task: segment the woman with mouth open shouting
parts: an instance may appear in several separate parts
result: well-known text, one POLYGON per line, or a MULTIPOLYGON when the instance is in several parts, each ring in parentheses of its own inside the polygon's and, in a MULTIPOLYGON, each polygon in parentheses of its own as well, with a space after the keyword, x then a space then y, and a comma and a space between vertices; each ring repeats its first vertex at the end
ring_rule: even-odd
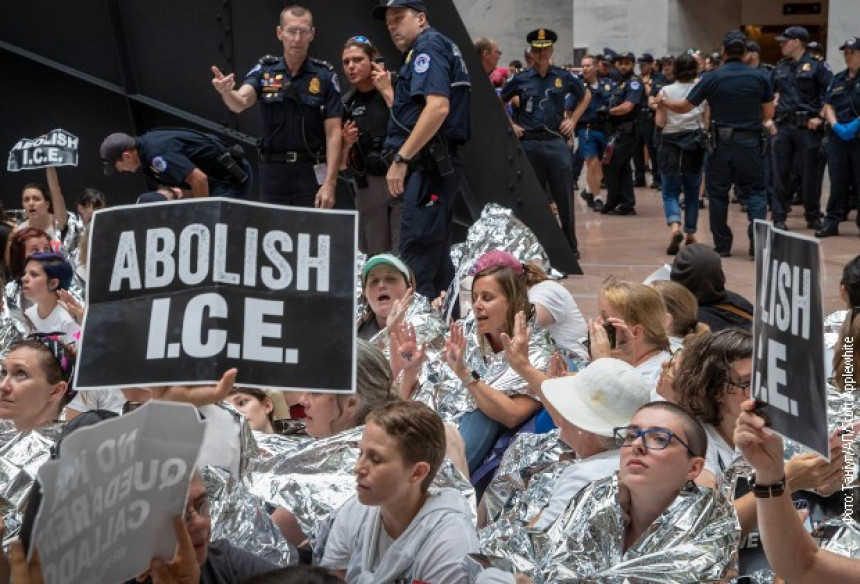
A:
POLYGON ((414 286, 414 276, 404 262, 392 254, 383 253, 369 258, 362 270, 362 293, 369 309, 359 320, 357 327, 357 335, 360 339, 369 340, 397 320, 411 299, 414 286))

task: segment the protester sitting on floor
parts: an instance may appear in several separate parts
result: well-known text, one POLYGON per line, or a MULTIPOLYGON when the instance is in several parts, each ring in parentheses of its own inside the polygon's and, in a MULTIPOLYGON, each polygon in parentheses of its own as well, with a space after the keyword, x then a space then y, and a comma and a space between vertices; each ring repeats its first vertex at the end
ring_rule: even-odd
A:
MULTIPOLYGON (((751 333, 735 329, 728 329, 694 339, 687 346, 673 386, 676 403, 691 412, 703 424, 708 437, 708 448, 703 471, 697 480, 697 484, 713 487, 737 457, 734 440, 734 428, 741 411, 741 404, 751 396, 753 341, 751 333)), ((835 452, 830 464, 815 453, 797 454, 786 466, 791 492, 806 489, 816 489, 825 494, 833 493, 841 484, 843 455, 835 452)), ((755 514, 752 494, 735 499, 735 505, 744 535, 755 529, 755 514)))
POLYGON ((247 420, 251 430, 267 433, 274 433, 273 419, 274 405, 272 399, 261 389, 246 387, 240 387, 235 389, 227 399, 247 420))
POLYGON ((24 271, 24 267, 26 258, 37 253, 49 253, 52 251, 51 246, 51 240, 48 234, 40 229, 32 227, 16 231, 9 241, 8 254, 9 259, 8 264, 10 275, 13 281, 19 282, 24 271))
POLYGON ((629 364, 614 358, 602 358, 595 361, 574 376, 566 376, 544 382, 542 389, 545 403, 553 408, 555 425, 561 430, 561 439, 575 451, 577 458, 556 480, 549 503, 532 523, 535 528, 546 529, 562 514, 576 494, 591 481, 611 476, 618 470, 620 452, 613 435, 614 427, 628 426, 635 411, 650 401, 650 388, 642 376, 629 364))
POLYGON ((848 311, 839 332, 839 336, 834 350, 833 365, 833 383, 841 391, 845 391, 845 382, 852 372, 847 369, 846 357, 848 353, 847 346, 851 345, 852 349, 857 346, 860 335, 860 254, 844 266, 840 285, 840 292, 842 300, 846 303, 848 311))
POLYGON ((381 407, 370 413, 359 445, 360 455, 355 467, 357 495, 339 510, 331 530, 321 565, 333 570, 349 582, 393 582, 398 580, 453 584, 470 582, 463 561, 465 554, 477 552, 477 539, 468 502, 458 491, 451 489, 428 489, 445 456, 445 428, 439 416, 426 406, 416 402, 398 402, 381 407))
POLYGON ((36 253, 27 258, 23 275, 21 280, 23 296, 34 304, 24 312, 32 324, 36 333, 57 334, 62 335, 62 342, 68 345, 76 343, 80 329, 80 325, 61 304, 58 294, 59 290, 67 290, 71 284, 74 274, 72 266, 63 255, 56 253, 36 253))
POLYGON ((669 343, 666 326, 668 314, 660 295, 653 289, 642 284, 619 281, 611 281, 603 286, 598 297, 598 309, 601 316, 589 322, 590 338, 590 350, 592 359, 610 356, 627 362, 635 367, 655 390, 660 375, 662 363, 670 358, 669 343), (615 341, 613 345, 606 330, 606 325, 611 325, 615 341))
POLYGON ((39 427, 48 425, 57 421, 60 411, 71 397, 69 382, 74 365, 74 357, 59 340, 45 336, 40 336, 13 343, 2 362, 0 373, 0 418, 12 421, 19 432, 26 432, 39 427))
POLYGON ((320 567, 308 566, 289 566, 243 580, 240 584, 343 584, 343 580, 330 572, 320 567))
POLYGON ((465 445, 470 474, 475 472, 500 436, 506 431, 520 426, 540 410, 541 404, 534 396, 526 379, 519 386, 515 380, 507 379, 503 391, 493 386, 494 379, 482 379, 479 367, 492 360, 506 363, 502 335, 513 335, 516 314, 520 312, 532 315, 522 264, 509 255, 494 251, 483 255, 473 267, 472 308, 476 325, 474 336, 465 334, 461 322, 452 325, 445 353, 445 361, 469 393, 476 407, 460 417, 459 426, 465 445), (480 363, 470 361, 467 367, 466 354, 479 355, 480 363))
POLYGON ((669 318, 667 329, 670 345, 670 351, 674 352, 682 348, 686 337, 690 335, 700 335, 709 332, 709 326, 697 320, 698 303, 694 295, 685 287, 679 283, 666 280, 657 280, 650 285, 659 293, 665 304, 669 318))
POLYGON ((405 263, 394 255, 385 253, 369 258, 362 269, 362 293, 369 309, 359 320, 357 327, 357 334, 360 339, 369 340, 400 317, 408 304, 414 289, 414 276, 405 263))
POLYGON ((722 268, 720 256, 711 247, 697 243, 685 246, 677 255, 672 265, 671 280, 682 284, 695 295, 699 305, 698 312, 698 321, 707 324, 714 333, 725 328, 733 327, 751 331, 753 319, 753 305, 740 295, 725 289, 726 278, 722 268))
POLYGON ((754 498, 761 539, 768 562, 777 576, 788 579, 792 584, 811 584, 819 582, 860 582, 860 561, 820 549, 804 527, 793 503, 787 483, 788 465, 784 464, 784 449, 782 439, 773 431, 767 427, 766 421, 755 413, 756 402, 751 399, 742 403, 734 434, 734 441, 755 472, 755 487, 762 493, 754 498))

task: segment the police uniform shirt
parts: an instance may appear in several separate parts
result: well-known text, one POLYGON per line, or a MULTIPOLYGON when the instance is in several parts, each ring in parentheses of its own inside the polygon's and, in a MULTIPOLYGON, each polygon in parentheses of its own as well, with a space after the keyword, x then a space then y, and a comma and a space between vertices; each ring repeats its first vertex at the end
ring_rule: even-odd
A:
POLYGON ((825 103, 833 107, 837 122, 842 123, 850 122, 859 117, 860 117, 860 80, 860 74, 850 77, 847 69, 837 74, 836 74, 827 91, 824 99, 825 103))
POLYGON ((545 76, 541 77, 535 68, 529 68, 516 75, 506 84, 501 93, 502 100, 508 103, 514 96, 519 96, 519 106, 515 111, 515 122, 526 130, 547 129, 557 133, 565 112, 574 109, 577 103, 583 98, 585 90, 584 85, 569 72, 559 67, 550 66, 545 76))
POLYGON ((612 103, 613 107, 629 102, 634 103, 634 108, 628 113, 622 116, 613 116, 613 121, 620 123, 634 120, 638 114, 638 107, 642 104, 645 99, 644 92, 644 85, 639 77, 635 75, 631 75, 623 78, 617 85, 615 96, 612 103))
POLYGON ((209 177, 218 180, 226 180, 229 174, 217 160, 224 151, 215 137, 182 130, 154 130, 136 138, 143 172, 160 183, 170 186, 189 188, 183 179, 197 167, 209 177))
POLYGON ((595 86, 585 85, 591 93, 591 100, 585 111, 578 122, 584 124, 593 123, 597 121, 597 111, 601 108, 610 106, 614 94, 616 90, 616 83, 609 78, 597 78, 595 86))
POLYGON ((385 148, 389 150, 399 149, 410 133, 400 126, 413 129, 425 105, 425 95, 439 95, 449 99, 449 112, 440 130, 449 143, 458 145, 467 142, 470 136, 469 93, 471 84, 468 71, 459 48, 449 39, 431 27, 427 27, 418 37, 412 47, 406 54, 400 67, 395 87, 392 118, 389 122, 385 148))
POLYGON ((661 74, 653 74, 651 82, 651 90, 648 97, 657 97, 662 89, 671 83, 668 80, 664 75, 660 73, 661 74))
POLYGON ((265 57, 247 74, 243 84, 253 87, 261 106, 263 122, 263 136, 261 148, 266 154, 290 151, 305 152, 308 147, 312 153, 325 152, 325 137, 324 120, 332 118, 341 118, 343 110, 337 78, 331 65, 313 58, 307 58, 295 74, 291 74, 283 58, 265 57), (303 137, 302 117, 307 146, 303 137))
POLYGON ((780 95, 776 108, 776 115, 792 114, 799 111, 804 111, 816 115, 821 111, 826 90, 833 78, 829 65, 805 52, 799 60, 785 59, 778 62, 773 71, 773 79, 774 91, 780 95))
POLYGON ((711 119, 717 125, 730 127, 741 130, 760 130, 762 121, 761 105, 774 99, 773 88, 767 76, 757 69, 750 67, 738 59, 729 59, 722 66, 706 75, 702 75, 687 97, 688 101, 696 106, 707 100, 709 104, 711 119))

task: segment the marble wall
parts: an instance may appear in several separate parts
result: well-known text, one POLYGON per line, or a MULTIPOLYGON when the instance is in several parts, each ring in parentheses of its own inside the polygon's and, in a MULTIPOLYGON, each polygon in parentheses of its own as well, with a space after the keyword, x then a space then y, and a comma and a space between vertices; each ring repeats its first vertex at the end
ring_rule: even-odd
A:
POLYGON ((845 69, 845 61, 838 47, 849 37, 854 36, 860 38, 860 11, 857 0, 830 0, 828 14, 828 30, 827 59, 835 72, 845 69))

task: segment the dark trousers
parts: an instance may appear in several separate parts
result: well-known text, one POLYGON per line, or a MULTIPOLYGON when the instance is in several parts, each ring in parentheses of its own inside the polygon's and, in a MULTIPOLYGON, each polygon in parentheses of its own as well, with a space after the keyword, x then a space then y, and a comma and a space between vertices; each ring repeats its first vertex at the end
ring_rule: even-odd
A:
POLYGON ((727 223, 729 203, 729 191, 733 183, 748 194, 747 211, 749 221, 748 236, 752 238, 752 225, 755 219, 765 219, 766 213, 764 160, 761 154, 761 148, 758 138, 736 138, 718 143, 714 152, 708 156, 706 174, 707 190, 710 201, 709 211, 710 225, 715 247, 718 252, 729 252, 732 246, 733 234, 727 223))
POLYGON ((548 188, 551 198, 556 204, 561 222, 562 231, 574 251, 578 248, 574 228, 574 207, 572 201, 573 185, 571 163, 571 152, 564 140, 560 138, 549 140, 522 140, 522 145, 536 174, 539 183, 545 192, 548 188))
MULTIPOLYGON (((583 169, 585 161, 582 155, 581 148, 578 146, 572 153, 572 185, 574 189, 577 185, 583 169)), ((587 184, 586 189, 587 191, 587 184)))
POLYGON ((417 292, 428 298, 436 298, 441 291, 447 290, 454 277, 454 270, 450 255, 450 244, 452 209, 454 201, 464 177, 462 163, 458 157, 450 156, 454 173, 444 177, 435 172, 425 171, 413 171, 406 178, 405 191, 401 196, 403 200, 402 219, 400 233, 400 256, 414 272, 417 280, 417 292))
POLYGON ((791 174, 792 168, 796 163, 801 182, 801 189, 805 211, 806 221, 816 221, 821 218, 820 205, 820 184, 818 180, 818 164, 820 141, 819 133, 787 123, 779 123, 776 135, 772 139, 771 148, 773 168, 773 187, 772 216, 774 221, 785 221, 792 197, 791 174))
POLYGON ((260 162, 260 201, 265 202, 291 206, 314 207, 316 195, 319 188, 311 161, 300 161, 295 163, 279 162, 260 162))
POLYGON ((640 114, 644 116, 636 121, 636 144, 633 156, 633 161, 635 177, 635 183, 645 182, 645 175, 646 171, 652 172, 652 179, 659 184, 660 176, 657 170, 657 155, 654 137, 654 125, 652 115, 640 114), (650 170, 645 162, 644 152, 647 147, 650 160, 650 170))
POLYGON ((617 208, 623 211, 634 210, 636 201, 633 186, 631 163, 636 141, 634 132, 619 132, 617 136, 614 150, 609 164, 604 166, 604 178, 607 190, 607 199, 603 211, 608 211, 617 208))
MULTIPOLYGON (((830 139, 828 146, 828 165, 831 184, 830 194, 827 206, 826 224, 831 225, 837 225, 850 210, 848 206, 848 194, 850 186, 853 185, 854 193, 860 193, 860 142, 856 138, 850 142, 846 142, 834 135, 830 139)), ((860 205, 858 205, 858 213, 855 221, 860 227, 860 205)))

